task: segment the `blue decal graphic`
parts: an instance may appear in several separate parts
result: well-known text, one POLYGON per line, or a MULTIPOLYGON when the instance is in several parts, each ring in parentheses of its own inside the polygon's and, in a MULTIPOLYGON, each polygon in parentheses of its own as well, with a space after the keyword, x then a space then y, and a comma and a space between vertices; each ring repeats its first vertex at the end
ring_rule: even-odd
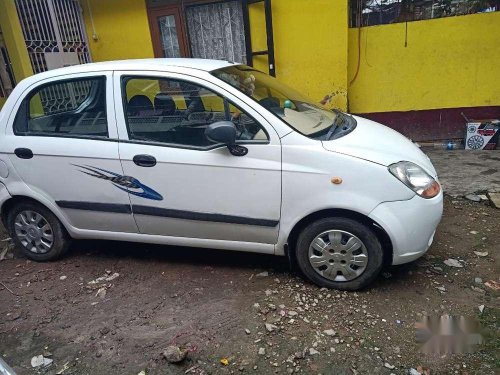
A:
POLYGON ((79 171, 91 176, 110 181, 119 189, 139 197, 154 200, 163 200, 162 195, 142 183, 134 177, 121 175, 101 168, 72 164, 75 166, 84 169, 79 171))

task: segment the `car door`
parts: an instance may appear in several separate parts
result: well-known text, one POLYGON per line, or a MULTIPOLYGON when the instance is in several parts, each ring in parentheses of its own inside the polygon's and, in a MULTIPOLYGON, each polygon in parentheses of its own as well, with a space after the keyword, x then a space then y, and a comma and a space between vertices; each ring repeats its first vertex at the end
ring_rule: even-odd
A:
MULTIPOLYGON (((236 241, 257 244, 276 244, 280 217, 281 195, 281 147, 279 137, 271 126, 254 109, 230 94, 226 97, 219 87, 207 81, 182 74, 123 72, 115 72, 115 98, 118 126, 120 134, 120 156, 125 174, 132 177, 137 184, 129 192, 135 220, 141 233, 177 237, 183 237, 209 240, 236 241), (238 128, 238 143, 247 148, 248 152, 245 156, 233 156, 226 146, 211 143, 203 134, 209 124, 223 120, 232 120, 238 128)), ((273 246, 266 246, 269 251, 273 251, 273 246)))
MULTIPOLYGON (((17 175, 30 189, 36 199, 58 206, 72 226, 79 229, 120 232, 138 232, 131 212, 130 203, 122 177, 123 173, 118 153, 117 133, 112 91, 112 73, 101 72, 60 76, 44 80, 32 86, 27 90, 17 106, 16 116, 11 116, 6 136, 2 140, 2 149, 6 151, 17 175)), ((23 194, 25 189, 15 184, 10 184, 10 194, 23 194)))

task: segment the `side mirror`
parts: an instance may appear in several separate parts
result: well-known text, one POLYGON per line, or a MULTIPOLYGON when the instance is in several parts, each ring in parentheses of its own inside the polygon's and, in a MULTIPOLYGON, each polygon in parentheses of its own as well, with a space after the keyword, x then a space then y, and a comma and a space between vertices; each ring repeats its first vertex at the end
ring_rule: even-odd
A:
POLYGON ((248 149, 246 147, 239 145, 235 145, 236 141, 237 131, 235 126, 232 122, 228 121, 220 121, 211 124, 206 128, 205 133, 206 138, 212 142, 217 143, 221 143, 226 145, 231 154, 235 156, 243 156, 248 153, 248 149))
POLYGON ((217 143, 221 143, 227 145, 231 145, 235 144, 237 131, 235 126, 232 122, 228 121, 219 121, 209 125, 205 130, 205 134, 206 138, 212 142, 217 143))

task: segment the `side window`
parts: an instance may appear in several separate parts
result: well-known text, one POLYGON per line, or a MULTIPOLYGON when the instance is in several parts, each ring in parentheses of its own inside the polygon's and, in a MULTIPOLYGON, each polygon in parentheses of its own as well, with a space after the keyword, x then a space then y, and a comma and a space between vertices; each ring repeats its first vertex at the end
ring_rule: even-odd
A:
POLYGON ((238 142, 267 141, 268 137, 263 128, 251 117, 219 95, 208 89, 199 85, 178 80, 162 78, 124 77, 122 83, 122 89, 124 101, 124 109, 130 140, 150 141, 182 146, 201 148, 207 148, 213 145, 204 135, 206 127, 215 122, 222 121, 232 121, 238 130, 237 136, 238 142))
POLYGON ((14 132, 19 135, 79 136, 108 137, 106 110, 106 77, 93 77, 86 79, 67 80, 54 82, 38 87, 25 98, 16 117, 14 125, 14 132))

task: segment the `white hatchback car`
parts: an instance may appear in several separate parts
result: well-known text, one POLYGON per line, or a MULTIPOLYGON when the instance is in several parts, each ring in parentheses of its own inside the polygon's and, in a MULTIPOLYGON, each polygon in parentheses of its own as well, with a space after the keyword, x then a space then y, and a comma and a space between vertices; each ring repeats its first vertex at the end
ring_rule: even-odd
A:
POLYGON ((322 286, 347 290, 359 289, 374 280, 385 264, 400 264, 419 258, 429 247, 442 214, 443 197, 432 162, 411 141, 393 130, 368 120, 321 107, 273 78, 250 67, 223 61, 188 59, 152 59, 90 64, 57 69, 27 78, 17 85, 0 113, 0 201, 2 218, 16 244, 30 259, 41 261, 56 259, 66 251, 70 238, 116 240, 246 251, 288 256, 310 280, 322 286))

